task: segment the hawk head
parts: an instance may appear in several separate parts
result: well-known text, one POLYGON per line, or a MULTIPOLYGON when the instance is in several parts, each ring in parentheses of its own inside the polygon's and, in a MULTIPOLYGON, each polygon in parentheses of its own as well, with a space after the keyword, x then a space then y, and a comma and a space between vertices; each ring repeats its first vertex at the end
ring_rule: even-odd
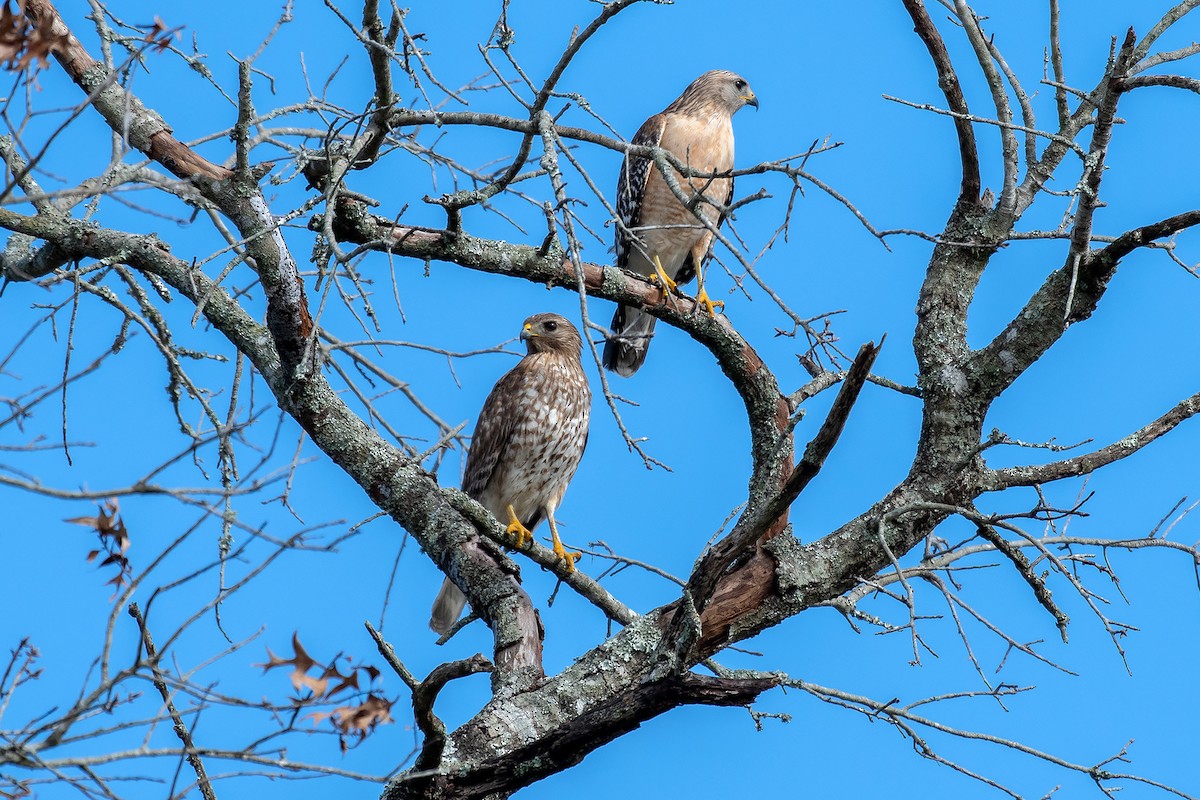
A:
POLYGON ((526 343, 528 353, 555 352, 570 355, 577 359, 582 355, 582 339, 574 325, 564 317, 553 313, 538 313, 525 320, 519 338, 526 343))
POLYGON ((712 70, 701 75, 692 82, 673 105, 682 111, 714 106, 731 115, 745 106, 749 105, 758 108, 758 99, 746 80, 736 73, 725 70, 712 70))

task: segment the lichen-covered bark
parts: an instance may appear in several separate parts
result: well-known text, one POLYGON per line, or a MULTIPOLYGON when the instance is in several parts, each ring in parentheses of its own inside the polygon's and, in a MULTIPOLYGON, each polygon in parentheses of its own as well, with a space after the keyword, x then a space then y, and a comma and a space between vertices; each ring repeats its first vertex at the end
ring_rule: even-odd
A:
MULTIPOLYGON (((1127 233, 1106 247, 1091 250, 1090 216, 1072 235, 1072 253, 993 342, 974 352, 967 343, 967 318, 981 275, 1045 180, 1071 149, 1061 141, 1095 127, 1084 179, 1090 197, 1098 193, 1118 102, 1134 66, 1131 36, 1094 92, 1084 97, 1019 185, 1006 144, 1006 197, 999 206, 980 194, 978 149, 957 74, 923 2, 903 0, 930 55, 955 122, 963 171, 959 197, 935 245, 917 303, 917 323, 912 342, 919 372, 923 425, 908 475, 880 499, 825 536, 802 544, 786 530, 794 457, 789 406, 773 373, 724 316, 700 315, 686 298, 664 302, 662 290, 632 275, 596 264, 573 265, 553 239, 541 247, 476 238, 461 229, 451 201, 447 230, 414 229, 368 213, 363 203, 330 194, 332 208, 310 220, 311 229, 421 264, 430 259, 571 290, 646 309, 708 347, 745 404, 753 468, 747 482, 745 511, 728 539, 703 560, 682 599, 640 617, 598 590, 571 583, 625 627, 556 676, 542 675, 540 628, 514 562, 487 540, 500 529, 459 493, 445 488, 348 408, 323 375, 304 282, 260 188, 246 164, 232 172, 207 161, 175 139, 164 121, 118 85, 73 37, 55 57, 114 130, 128 132, 131 144, 195 187, 202 197, 234 222, 269 302, 264 327, 222 288, 152 237, 101 228, 46 207, 27 217, 0 207, 0 226, 25 238, 9 242, 5 275, 27 281, 86 257, 121 263, 158 278, 203 310, 206 320, 252 361, 281 407, 305 430, 322 453, 358 483, 374 504, 410 532, 428 556, 458 581, 494 634, 493 700, 446 738, 435 770, 425 764, 396 778, 384 794, 389 799, 502 797, 569 766, 640 723, 681 704, 746 704, 777 683, 771 676, 699 677, 690 668, 723 648, 845 593, 920 543, 950 514, 967 507, 983 493, 1045 477, 1084 473, 1132 452, 1200 411, 1200 394, 1186 400, 1127 444, 1029 473, 990 470, 982 455, 982 424, 992 401, 1057 341, 1067 326, 1083 321, 1100 305, 1122 257, 1145 243, 1200 224, 1200 211, 1190 211, 1127 233)), ((432 121, 429 113, 375 109, 369 138, 346 152, 376 152, 386 127, 432 121)), ((481 117, 475 121, 524 133, 512 173, 524 163, 537 131, 531 122, 481 117)), ((66 29, 48 0, 26 0, 26 13, 66 29)), ((349 169, 353 156, 318 173, 337 179, 349 169)), ((533 110, 540 114, 560 69, 548 81, 533 110)), ((843 387, 856 394, 870 363, 843 387)), ((629 3, 606 5, 603 20, 629 3)), ((988 58, 984 40, 975 37, 979 58, 988 58)), ((854 397, 838 413, 843 424, 854 397)), ((1006 102, 993 84, 994 103, 1006 102)), ((566 133, 590 141, 586 131, 566 133)), ((378 74, 388 62, 372 61, 378 74)))

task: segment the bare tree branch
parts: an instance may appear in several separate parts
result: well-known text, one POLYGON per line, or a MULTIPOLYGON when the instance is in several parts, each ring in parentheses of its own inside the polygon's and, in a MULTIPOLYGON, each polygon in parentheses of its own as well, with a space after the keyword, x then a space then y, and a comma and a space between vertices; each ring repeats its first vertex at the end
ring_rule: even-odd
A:
POLYGON ((915 25, 915 30, 927 49, 937 71, 939 85, 952 112, 963 117, 956 117, 955 127, 958 140, 962 174, 959 196, 959 202, 975 203, 980 196, 981 184, 978 152, 973 130, 964 117, 970 113, 957 75, 944 42, 926 9, 923 0, 904 0, 904 4, 915 25))
POLYGON ((1172 430, 1182 422, 1200 413, 1200 392, 1180 402, 1163 415, 1109 446, 1096 451, 1071 458, 1046 464, 1007 468, 996 470, 985 480, 986 491, 999 491, 1009 487, 1038 485, 1065 478, 1089 474, 1099 468, 1132 455, 1172 430))

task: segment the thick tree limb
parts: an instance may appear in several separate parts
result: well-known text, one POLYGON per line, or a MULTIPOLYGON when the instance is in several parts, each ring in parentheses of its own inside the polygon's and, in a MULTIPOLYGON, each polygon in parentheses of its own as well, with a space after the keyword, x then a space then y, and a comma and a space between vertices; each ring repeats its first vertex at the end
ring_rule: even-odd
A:
POLYGON ((1153 241, 1169 237, 1200 224, 1200 210, 1192 210, 1124 233, 1102 249, 1090 251, 1077 265, 1068 263, 1050 275, 1005 328, 987 345, 974 353, 967 364, 967 372, 977 391, 989 397, 997 397, 1060 338, 1067 326, 1088 319, 1098 306, 1123 257, 1153 241))
POLYGON ((538 739, 523 746, 494 748, 495 755, 467 773, 419 774, 393 782, 384 793, 384 800, 424 800, 429 797, 482 798, 510 792, 579 763, 584 756, 606 743, 639 727, 641 723, 680 705, 744 706, 750 704, 763 692, 779 685, 779 677, 769 674, 732 678, 700 676, 690 672, 653 682, 638 683, 602 704, 593 704, 555 732, 552 739, 538 739))

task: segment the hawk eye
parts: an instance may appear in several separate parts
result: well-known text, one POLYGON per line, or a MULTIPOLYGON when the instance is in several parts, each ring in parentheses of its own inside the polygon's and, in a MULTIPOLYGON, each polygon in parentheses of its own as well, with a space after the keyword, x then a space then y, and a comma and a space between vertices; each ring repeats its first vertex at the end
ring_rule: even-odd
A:
POLYGON ((745 90, 747 83, 743 80, 740 79, 735 82, 735 87, 739 90, 745 90))
POLYGON ((559 324, 555 321, 548 321, 544 323, 544 328, 548 331, 552 332, 556 330, 559 324))

